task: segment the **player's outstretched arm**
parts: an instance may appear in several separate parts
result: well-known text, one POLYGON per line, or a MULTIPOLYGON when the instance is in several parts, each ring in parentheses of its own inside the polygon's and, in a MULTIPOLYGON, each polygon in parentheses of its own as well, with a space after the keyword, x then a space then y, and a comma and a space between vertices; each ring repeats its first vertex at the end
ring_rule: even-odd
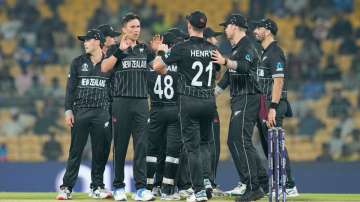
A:
POLYGON ((111 71, 114 67, 117 61, 120 60, 124 59, 127 55, 125 52, 130 46, 130 44, 127 39, 126 35, 124 35, 121 39, 119 48, 117 48, 111 56, 103 60, 101 64, 101 70, 102 72, 106 72, 111 71))
POLYGON ((163 60, 164 55, 165 57, 165 52, 169 50, 168 49, 167 45, 163 44, 159 45, 157 53, 158 55, 154 60, 153 65, 153 69, 159 73, 162 74, 166 74, 167 72, 167 66, 163 60))
POLYGON ((214 50, 212 53, 212 58, 213 62, 218 64, 223 65, 231 69, 235 70, 240 73, 248 73, 249 71, 252 60, 251 54, 249 54, 249 53, 244 56, 238 56, 242 59, 237 60, 233 60, 225 57, 217 50, 214 50))
POLYGON ((153 65, 153 69, 157 72, 161 74, 166 74, 167 72, 166 64, 163 61, 161 57, 162 56, 156 56, 156 58, 154 60, 153 65))

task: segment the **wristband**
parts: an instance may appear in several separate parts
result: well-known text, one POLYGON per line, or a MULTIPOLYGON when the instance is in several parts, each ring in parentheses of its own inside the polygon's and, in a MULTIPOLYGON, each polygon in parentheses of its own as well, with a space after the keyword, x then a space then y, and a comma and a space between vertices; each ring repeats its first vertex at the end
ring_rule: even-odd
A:
POLYGON ((121 60, 125 58, 127 55, 128 54, 125 54, 122 50, 118 49, 113 53, 113 56, 117 58, 117 60, 121 60))
POLYGON ((274 102, 271 102, 270 107, 270 109, 276 109, 277 108, 279 104, 274 102))

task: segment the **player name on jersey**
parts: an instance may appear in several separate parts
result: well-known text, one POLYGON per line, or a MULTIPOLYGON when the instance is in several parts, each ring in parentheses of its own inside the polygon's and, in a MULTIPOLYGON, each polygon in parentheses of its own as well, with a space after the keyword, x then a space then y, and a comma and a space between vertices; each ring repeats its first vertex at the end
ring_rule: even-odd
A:
POLYGON ((135 60, 126 60, 122 61, 122 63, 123 69, 134 68, 144 69, 147 68, 147 62, 144 58, 144 60, 140 60, 139 59, 135 60))
POLYGON ((210 50, 192 50, 190 51, 191 55, 191 57, 207 57, 205 58, 211 57, 212 50, 208 49, 210 50))
POLYGON ((177 72, 177 65, 174 64, 172 65, 167 66, 167 69, 168 71, 177 72))

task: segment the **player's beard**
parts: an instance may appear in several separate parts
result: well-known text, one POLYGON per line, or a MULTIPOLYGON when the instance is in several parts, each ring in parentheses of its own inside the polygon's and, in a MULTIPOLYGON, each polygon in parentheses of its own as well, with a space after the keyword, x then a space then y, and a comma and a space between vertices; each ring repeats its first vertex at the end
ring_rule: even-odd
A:
POLYGON ((257 41, 261 42, 265 40, 265 34, 255 34, 255 39, 256 37, 257 41))

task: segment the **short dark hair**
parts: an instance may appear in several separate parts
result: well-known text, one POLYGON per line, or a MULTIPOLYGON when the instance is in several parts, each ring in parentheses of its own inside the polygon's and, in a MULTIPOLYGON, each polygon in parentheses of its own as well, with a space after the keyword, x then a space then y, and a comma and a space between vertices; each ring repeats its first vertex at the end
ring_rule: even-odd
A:
POLYGON ((128 13, 122 18, 121 22, 121 26, 123 27, 130 21, 136 19, 140 21, 141 20, 139 16, 133 13, 128 13))

